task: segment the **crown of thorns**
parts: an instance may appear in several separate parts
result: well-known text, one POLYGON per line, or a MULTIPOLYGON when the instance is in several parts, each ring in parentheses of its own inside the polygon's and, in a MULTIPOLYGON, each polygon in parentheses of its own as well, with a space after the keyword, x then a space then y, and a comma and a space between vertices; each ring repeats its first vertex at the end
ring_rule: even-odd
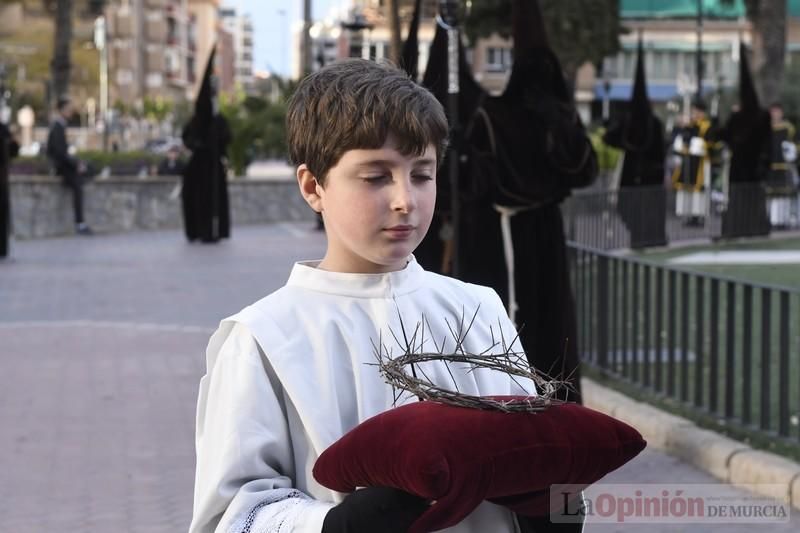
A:
POLYGON ((426 340, 426 331, 433 332, 425 315, 416 325, 410 337, 400 315, 401 338, 389 327, 389 333, 403 353, 393 358, 382 337, 373 346, 379 372, 387 383, 393 388, 395 405, 404 394, 411 394, 421 399, 463 407, 511 412, 534 412, 543 410, 554 404, 563 403, 556 395, 570 387, 567 381, 553 378, 542 372, 530 367, 524 352, 513 349, 519 339, 517 331, 511 342, 507 342, 499 319, 496 339, 494 326, 490 326, 491 345, 478 354, 465 351, 464 342, 478 314, 479 306, 467 324, 463 310, 456 324, 444 318, 455 346, 451 351, 447 349, 447 336, 439 344, 431 334, 426 340), (518 398, 511 400, 465 394, 460 391, 451 368, 455 364, 468 366, 466 371, 470 373, 482 369, 502 372, 506 374, 524 390, 520 380, 532 380, 539 395, 518 398), (434 383, 426 374, 423 363, 432 361, 442 361, 452 381, 453 389, 434 383), (425 345, 429 339, 435 350, 429 350, 425 345))

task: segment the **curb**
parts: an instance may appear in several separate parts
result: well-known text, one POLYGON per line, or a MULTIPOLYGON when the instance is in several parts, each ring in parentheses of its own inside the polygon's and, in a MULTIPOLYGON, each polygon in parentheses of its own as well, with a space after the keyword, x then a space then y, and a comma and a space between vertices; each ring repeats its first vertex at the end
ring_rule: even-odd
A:
POLYGON ((699 427, 691 421, 665 412, 650 405, 636 401, 618 392, 603 386, 588 378, 581 378, 583 400, 586 406, 614 417, 633 426, 644 436, 650 446, 677 457, 727 483, 755 491, 762 495, 779 499, 800 510, 800 464, 778 455, 753 448, 743 443, 699 427))

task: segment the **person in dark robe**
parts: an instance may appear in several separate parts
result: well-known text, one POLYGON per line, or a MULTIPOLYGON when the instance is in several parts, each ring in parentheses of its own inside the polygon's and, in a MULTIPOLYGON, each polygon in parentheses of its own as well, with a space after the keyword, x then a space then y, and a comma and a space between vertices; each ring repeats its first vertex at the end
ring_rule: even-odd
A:
MULTIPOLYGON (((469 189, 471 166, 468 154, 470 147, 462 143, 463 127, 451 132, 450 143, 454 150, 448 152, 448 158, 453 153, 458 153, 460 182, 462 193, 459 199, 461 212, 465 214, 460 218, 459 227, 455 228, 451 210, 453 204, 447 160, 438 165, 437 180, 437 196, 434 216, 429 230, 419 247, 415 251, 415 257, 426 270, 444 274, 451 274, 453 255, 453 241, 457 230, 459 234, 462 278, 464 267, 469 268, 471 261, 464 262, 462 254, 476 249, 471 243, 485 240, 478 232, 488 230, 483 225, 483 214, 474 208, 476 196, 469 189)), ((434 37, 429 50, 429 56, 422 82, 442 104, 448 114, 448 34, 441 20, 437 19, 434 37)), ((473 115, 486 94, 472 77, 463 45, 459 42, 459 76, 458 115, 467 119, 473 115)), ((502 254, 501 245, 495 252, 502 254)), ((408 64, 414 64, 413 60, 407 60, 408 64)), ((471 279, 475 279, 474 275, 466 275, 471 279)))
POLYGON ((217 98, 217 82, 214 73, 215 47, 211 52, 197 99, 194 114, 184 129, 182 136, 184 144, 192 153, 183 173, 182 199, 185 233, 190 242, 197 240, 206 243, 213 243, 230 236, 230 221, 225 158, 228 145, 231 141, 231 133, 227 121, 219 112, 217 98))
POLYGON ((719 139, 727 144, 731 151, 728 203, 722 219, 722 238, 769 235, 770 227, 763 184, 768 175, 772 140, 770 114, 761 107, 749 68, 746 47, 741 43, 740 50, 739 110, 733 112, 719 133, 719 139))
POLYGON ((2 122, 0 122, 0 259, 7 257, 9 254, 9 238, 11 230, 11 217, 10 194, 9 173, 10 161, 19 154, 19 146, 8 127, 2 122))
MULTIPOLYGON (((476 263, 474 270, 481 269, 495 277, 490 284, 507 303, 512 319, 520 329, 520 339, 532 366, 568 383, 564 396, 570 401, 580 401, 580 380, 576 317, 570 282, 565 239, 560 204, 570 193, 571 189, 590 185, 598 173, 596 155, 576 110, 558 59, 549 46, 538 1, 512 0, 512 31, 514 43, 514 62, 508 83, 501 97, 486 97, 468 141, 489 158, 473 156, 478 177, 491 175, 492 207, 498 214, 493 241, 503 243, 503 254, 484 255, 473 253, 469 261, 476 263), (492 262, 504 266, 504 274, 496 267, 482 266, 492 262), (493 171, 484 164, 491 163, 493 171)), ((475 248, 485 243, 476 242, 475 248)))
MULTIPOLYGON (((559 204, 569 193, 571 188, 590 184, 597 175, 596 156, 576 111, 557 57, 548 46, 537 2, 514 1, 515 62, 507 88, 501 97, 490 97, 474 82, 462 52, 459 59, 459 115, 464 123, 463 131, 452 135, 459 148, 459 197, 461 216, 455 231, 459 232, 459 279, 493 287, 505 302, 511 316, 520 330, 521 343, 532 366, 569 382, 564 395, 569 400, 580 401, 576 318, 569 278, 565 240, 559 204)), ((447 35, 440 26, 432 44, 423 82, 444 104, 447 97, 447 35)), ((437 208, 440 221, 448 221, 449 181, 439 166, 437 208)), ((431 228, 428 239, 414 255, 426 257, 425 245, 433 241, 437 229, 431 228)), ((433 254, 434 260, 426 268, 434 267, 440 256, 433 254)), ((441 254, 442 247, 429 246, 441 254)))
POLYGON ((636 68, 631 99, 628 109, 623 117, 608 128, 603 138, 606 144, 623 150, 617 205, 618 212, 629 232, 631 249, 666 245, 667 239, 665 230, 666 212, 666 196, 664 186, 664 163, 665 157, 664 134, 662 122, 653 112, 647 93, 643 45, 639 38, 636 68))

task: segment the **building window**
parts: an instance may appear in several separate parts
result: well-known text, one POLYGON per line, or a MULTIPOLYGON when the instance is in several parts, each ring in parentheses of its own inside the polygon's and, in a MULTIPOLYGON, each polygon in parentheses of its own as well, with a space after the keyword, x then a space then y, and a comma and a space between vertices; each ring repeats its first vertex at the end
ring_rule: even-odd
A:
POLYGON ((155 88, 163 86, 163 79, 161 73, 151 73, 147 73, 146 82, 147 87, 151 88, 155 88))
POLYGON ((118 69, 116 75, 116 80, 117 84, 122 85, 127 85, 133 82, 133 74, 130 70, 124 69, 118 69))
POLYGON ((500 47, 487 47, 486 52, 486 72, 504 72, 510 69, 512 63, 511 50, 512 49, 500 47))

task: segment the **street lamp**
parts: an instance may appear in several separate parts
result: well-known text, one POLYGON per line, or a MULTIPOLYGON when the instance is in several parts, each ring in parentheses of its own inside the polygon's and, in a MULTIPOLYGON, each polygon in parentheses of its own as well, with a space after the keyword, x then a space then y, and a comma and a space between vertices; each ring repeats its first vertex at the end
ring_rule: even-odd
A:
POLYGON ((702 99, 703 71, 703 50, 702 45, 703 23, 703 0, 697 0, 697 8, 696 25, 697 39, 696 62, 697 88, 696 95, 698 99, 702 99))
POLYGON ((95 46, 100 54, 100 70, 99 74, 100 82, 100 113, 103 130, 103 147, 104 153, 108 151, 109 132, 110 126, 108 112, 108 104, 109 98, 107 38, 105 19, 104 15, 101 15, 96 18, 94 25, 94 40, 95 46))
POLYGON ((374 26, 368 22, 362 13, 357 10, 353 10, 351 14, 352 18, 350 21, 341 21, 341 28, 350 32, 348 41, 349 43, 348 57, 359 57, 359 55, 354 53, 354 50, 361 49, 360 57, 364 56, 363 48, 367 43, 363 36, 364 30, 371 30, 374 26))

